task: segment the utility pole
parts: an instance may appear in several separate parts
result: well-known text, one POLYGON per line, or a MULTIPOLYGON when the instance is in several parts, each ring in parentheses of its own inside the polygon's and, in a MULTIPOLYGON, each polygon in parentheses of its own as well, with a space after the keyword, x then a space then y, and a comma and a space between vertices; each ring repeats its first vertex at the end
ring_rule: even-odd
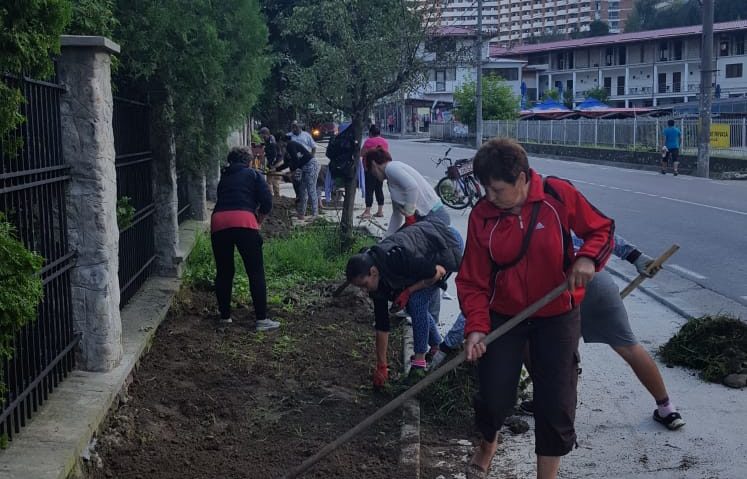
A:
POLYGON ((478 12, 477 21, 476 54, 476 92, 475 96, 476 116, 476 148, 480 147, 482 143, 483 133, 482 94, 482 64, 483 60, 482 55, 483 46, 482 45, 482 30, 483 8, 483 0, 477 0, 477 8, 478 12))
POLYGON ((713 58, 713 34, 714 12, 714 0, 703 0, 702 5, 703 11, 701 81, 699 112, 700 127, 698 147, 697 170, 697 176, 709 178, 711 117, 712 103, 712 84, 714 76, 713 58))

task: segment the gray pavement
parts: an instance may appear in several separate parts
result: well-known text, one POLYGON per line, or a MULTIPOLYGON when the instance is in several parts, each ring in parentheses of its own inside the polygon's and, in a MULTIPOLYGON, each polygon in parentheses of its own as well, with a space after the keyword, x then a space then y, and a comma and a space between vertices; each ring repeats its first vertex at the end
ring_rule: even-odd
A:
MULTIPOLYGON (((647 283, 650 289, 681 296, 680 307, 689 314, 700 312, 699 305, 708 307, 703 312, 733 312, 747 319, 747 228, 747 182, 709 180, 681 175, 677 177, 653 172, 534 157, 529 161, 541 174, 559 176, 572 180, 598 208, 615 219, 618 233, 652 256, 664 251, 675 242, 682 248, 668 263, 664 274, 647 283)), ((412 140, 390 140, 390 148, 394 158, 414 166, 434 184, 444 175, 445 166, 437 167, 433 161, 452 146, 451 157, 455 159, 474 155, 474 149, 445 144, 412 140)), ((455 221, 466 220, 467 212, 452 214, 455 221)))

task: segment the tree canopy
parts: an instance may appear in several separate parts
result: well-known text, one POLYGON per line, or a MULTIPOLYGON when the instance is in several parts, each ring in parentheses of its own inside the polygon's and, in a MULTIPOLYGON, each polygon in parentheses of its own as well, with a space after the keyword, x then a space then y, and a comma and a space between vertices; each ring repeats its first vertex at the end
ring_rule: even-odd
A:
MULTIPOLYGON (((0 74, 8 74, 19 76, 23 74, 39 78, 48 78, 52 73, 52 55, 59 52, 60 44, 59 37, 70 18, 70 3, 65 0, 26 0, 22 2, 10 0, 0 0, 0 65, 0 74)), ((0 138, 18 127, 24 120, 20 110, 23 100, 22 92, 16 87, 8 84, 0 78, 0 138)))
POLYGON ((117 0, 115 12, 118 23, 114 39, 122 44, 121 66, 117 76, 117 86, 127 92, 136 92, 148 95, 153 102, 169 97, 173 100, 174 118, 178 157, 181 163, 196 170, 211 159, 217 145, 222 145, 230 129, 245 120, 256 100, 269 67, 266 55, 267 31, 257 0, 222 0, 218 2, 207 0, 117 0))
MULTIPOLYGON (((668 5, 660 0, 637 0, 631 13, 626 23, 626 32, 642 31, 702 24, 702 13, 700 0, 672 0, 668 5)), ((744 0, 715 0, 714 22, 723 22, 747 18, 747 11, 744 0)))
MULTIPOLYGON (((504 120, 515 119, 518 115, 518 111, 520 103, 518 97, 508 83, 500 77, 489 75, 484 75, 482 84, 483 120, 504 120)), ((476 118, 475 96, 476 84, 474 80, 465 83, 454 92, 455 108, 458 118, 464 123, 468 124, 471 128, 475 128, 476 118)))
MULTIPOLYGON (((324 110, 338 110, 350 116, 354 135, 360 145, 364 123, 376 101, 398 92, 414 88, 425 80, 425 64, 418 54, 423 48, 427 30, 430 7, 412 8, 413 2, 406 0, 305 0, 294 6, 289 16, 281 24, 286 35, 302 39, 309 46, 311 55, 306 63, 290 57, 286 72, 292 102, 304 110, 314 106, 324 110)), ((352 237, 352 221, 355 181, 349 181, 347 185, 341 226, 342 244, 347 244, 352 237)))

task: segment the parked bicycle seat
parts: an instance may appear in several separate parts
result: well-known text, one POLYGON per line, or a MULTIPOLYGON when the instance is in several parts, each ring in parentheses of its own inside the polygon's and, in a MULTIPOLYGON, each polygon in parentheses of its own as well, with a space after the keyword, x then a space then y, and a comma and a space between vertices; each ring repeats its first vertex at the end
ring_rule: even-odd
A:
POLYGON ((460 159, 455 161, 454 164, 454 166, 458 167, 472 161, 472 159, 468 158, 463 158, 465 159, 460 159))

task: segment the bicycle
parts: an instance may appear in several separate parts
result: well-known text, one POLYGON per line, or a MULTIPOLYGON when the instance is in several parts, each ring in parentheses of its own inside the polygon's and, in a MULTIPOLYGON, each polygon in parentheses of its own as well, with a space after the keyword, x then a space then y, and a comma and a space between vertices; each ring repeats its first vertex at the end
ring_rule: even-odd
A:
POLYGON ((446 176, 439 180, 435 188, 437 194, 444 204, 453 209, 460 210, 470 206, 474 206, 483 195, 482 189, 479 183, 473 175, 473 159, 469 158, 461 159, 455 161, 448 157, 451 148, 449 148, 443 157, 436 160, 436 165, 439 166, 444 163, 448 163, 446 170, 446 176))

